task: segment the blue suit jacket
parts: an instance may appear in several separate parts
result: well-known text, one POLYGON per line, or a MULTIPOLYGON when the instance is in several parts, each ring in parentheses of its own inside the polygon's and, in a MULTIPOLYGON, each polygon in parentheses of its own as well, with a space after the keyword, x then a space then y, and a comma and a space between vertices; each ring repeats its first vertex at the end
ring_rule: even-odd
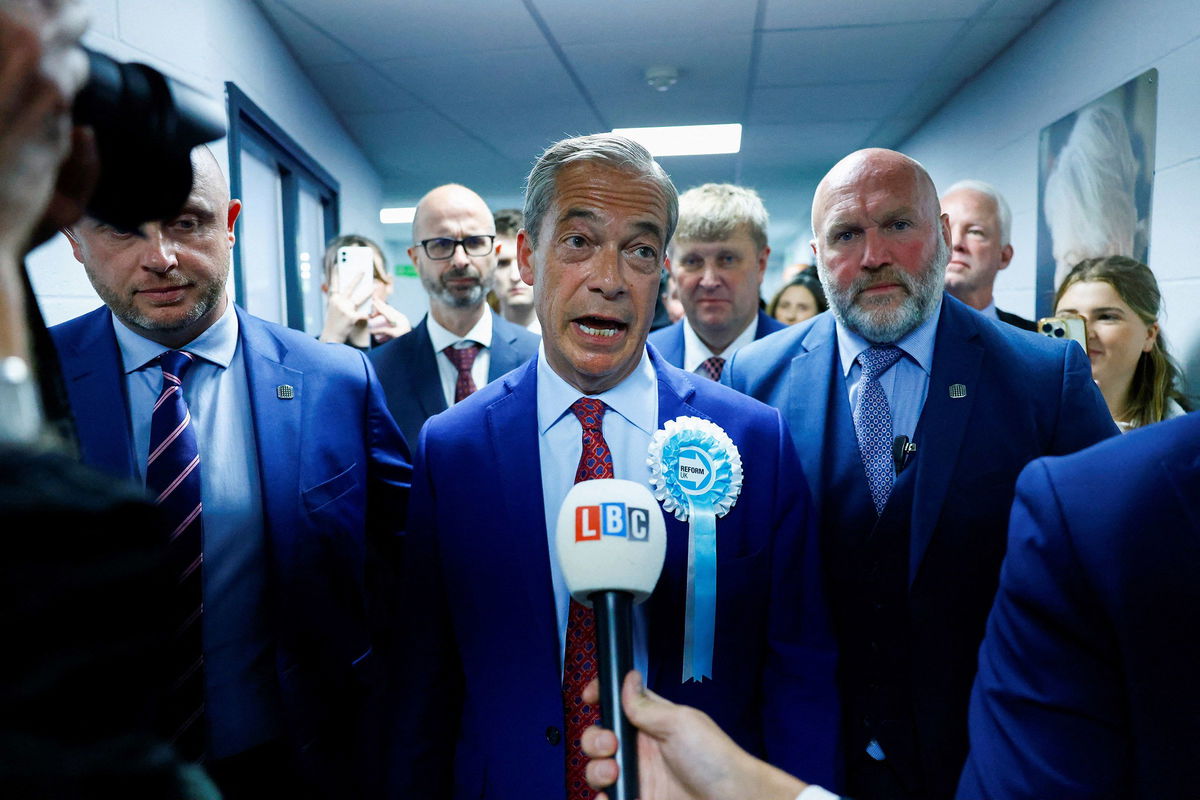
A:
MULTIPOLYGON (((565 788, 560 652, 542 497, 536 403, 536 359, 428 422, 416 458, 412 521, 406 551, 406 587, 421 612, 410 616, 417 629, 406 639, 414 656, 406 671, 410 691, 404 709, 411 763, 402 765, 401 797, 451 797, 450 760, 454 746, 453 798, 561 798, 565 788), (463 483, 464 469, 480 478, 463 483)), ((661 578, 647 605, 649 686, 666 697, 704 709, 743 746, 808 779, 828 781, 832 775, 837 719, 833 648, 820 589, 818 555, 805 480, 779 413, 716 384, 668 366, 649 348, 658 377, 660 423, 686 414, 707 418, 722 426, 739 448, 746 473, 743 491, 732 511, 718 522, 718 597, 713 680, 682 685, 682 643, 688 544, 688 526, 667 514, 667 557, 661 578)))
MULTIPOLYGON (((977 656, 1005 548, 1007 521, 1017 475, 1029 461, 1042 455, 1071 453, 1117 433, 1080 348, 988 319, 945 294, 937 332, 928 395, 914 439, 919 448, 909 469, 916 469, 910 528, 908 579, 913 661, 910 684, 920 763, 906 765, 910 774, 920 775, 930 797, 952 796, 967 750, 966 712, 977 656), (955 383, 966 387, 965 397, 953 398, 947 390, 955 383)), ((819 519, 825 506, 847 500, 829 492, 837 476, 861 467, 831 313, 825 313, 740 350, 726 367, 722 381, 783 411, 810 482, 819 519)), ((826 584, 835 589, 846 576, 826 575, 826 584)), ((821 536, 827 544, 839 532, 822 526, 821 536)), ((839 631, 839 638, 854 636, 857 631, 839 631)))
MULTIPOLYGON (((416 442, 421 428, 428 418, 447 409, 436 359, 429 336, 426 316, 411 332, 370 351, 369 356, 379 377, 389 410, 409 443, 416 442)), ((493 331, 488 378, 490 382, 514 369, 538 352, 540 337, 488 310, 492 313, 493 331)))
POLYGON ((1037 460, 1021 474, 1011 520, 1009 548, 983 646, 970 710, 971 754, 958 792, 964 800, 1069 797, 1074 799, 1195 797, 1200 785, 1200 643, 1195 619, 1200 607, 1200 415, 1194 414, 1141 429, 1069 457, 1037 460))
MULTIPOLYGON (((389 558, 403 523, 411 475, 407 447, 387 412, 374 373, 364 356, 351 348, 319 343, 302 333, 255 318, 238 308, 239 334, 247 375, 257 449, 270 572, 269 595, 273 606, 277 669, 287 732, 308 778, 336 795, 357 782, 360 762, 368 757, 358 733, 365 721, 361 713, 383 689, 387 672, 373 648, 380 619, 365 604, 368 571, 386 581, 386 570, 373 555, 381 548, 389 558), (294 400, 278 400, 275 388, 284 383, 295 388, 294 400)), ((108 308, 102 308, 52 328, 85 462, 119 478, 133 479, 137 474, 129 423, 123 367, 108 308)))
MULTIPOLYGON (((671 325, 652 332, 648 338, 648 342, 656 348, 665 361, 678 368, 683 368, 685 352, 684 320, 682 319, 671 325)), ((757 323, 754 339, 759 340, 774 332, 785 329, 787 325, 772 318, 760 309, 757 314, 757 323)))

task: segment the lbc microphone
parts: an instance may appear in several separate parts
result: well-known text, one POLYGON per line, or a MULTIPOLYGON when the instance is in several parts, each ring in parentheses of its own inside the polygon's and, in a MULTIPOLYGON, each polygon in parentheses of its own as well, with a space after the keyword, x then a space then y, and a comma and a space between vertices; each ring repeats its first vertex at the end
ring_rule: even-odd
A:
POLYGON ((621 709, 621 686, 625 675, 633 668, 632 606, 647 599, 656 585, 664 563, 666 544, 665 522, 658 504, 646 486, 628 480, 600 479, 578 482, 568 493, 559 512, 556 534, 556 548, 561 571, 569 592, 576 601, 595 610, 602 725, 618 734, 619 747, 615 758, 619 766, 619 781, 607 791, 611 800, 634 800, 639 796, 636 739, 637 733, 621 709))

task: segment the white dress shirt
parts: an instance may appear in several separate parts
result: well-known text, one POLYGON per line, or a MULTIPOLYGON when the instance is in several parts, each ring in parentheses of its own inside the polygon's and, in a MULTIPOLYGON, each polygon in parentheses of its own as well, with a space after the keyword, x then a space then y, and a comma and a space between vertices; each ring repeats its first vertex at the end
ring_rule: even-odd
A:
POLYGON ((455 388, 458 377, 458 370, 443 351, 447 347, 465 348, 474 343, 481 345, 471 368, 472 379, 477 390, 487 384, 490 364, 490 350, 493 332, 492 311, 487 307, 479 320, 465 336, 460 337, 443 327, 429 314, 426 319, 428 331, 438 367, 443 392, 447 407, 454 406, 455 388))
POLYGON ((683 319, 684 347, 684 370, 693 373, 698 372, 700 365, 709 358, 718 355, 727 361, 742 347, 754 341, 758 320, 757 312, 748 326, 719 354, 713 353, 694 330, 685 315, 683 319))
MULTIPOLYGON (((559 656, 563 659, 570 597, 556 556, 556 524, 562 502, 572 487, 582 451, 582 426, 570 409, 571 404, 585 395, 558 376, 547 363, 544 344, 539 345, 537 369, 537 403, 540 465, 552 579, 560 641, 559 656)), ((658 413, 657 375, 644 348, 641 359, 631 374, 615 387, 597 395, 588 395, 604 402, 607 406, 602 425, 603 436, 612 453, 614 478, 638 482, 649 487, 649 468, 646 462, 649 443, 657 427, 658 413)), ((633 614, 634 666, 646 676, 648 663, 644 606, 636 606, 633 614)))

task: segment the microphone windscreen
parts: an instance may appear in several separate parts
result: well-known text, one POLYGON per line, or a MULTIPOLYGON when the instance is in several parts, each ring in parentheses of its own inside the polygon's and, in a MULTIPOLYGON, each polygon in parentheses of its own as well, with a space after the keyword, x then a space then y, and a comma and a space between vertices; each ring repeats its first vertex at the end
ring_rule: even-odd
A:
POLYGON ((661 509, 647 487, 631 481, 614 479, 598 479, 576 483, 568 493, 559 512, 556 533, 556 547, 560 568, 572 598, 591 608, 590 594, 604 590, 626 591, 633 594, 635 604, 644 601, 654 589, 662 569, 666 547, 666 531, 661 509))

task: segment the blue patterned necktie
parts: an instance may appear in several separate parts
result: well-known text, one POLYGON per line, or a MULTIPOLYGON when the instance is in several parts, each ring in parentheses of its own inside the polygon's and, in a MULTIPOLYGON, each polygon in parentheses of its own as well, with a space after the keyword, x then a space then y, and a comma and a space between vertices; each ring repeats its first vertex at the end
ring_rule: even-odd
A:
POLYGON ((893 484, 894 472, 892 449, 893 441, 892 420, 886 395, 878 378, 901 358, 903 351, 892 345, 869 347, 857 357, 862 370, 857 402, 853 414, 860 452, 876 512, 881 515, 887 501, 893 484))
POLYGON ((169 648, 170 668, 173 679, 165 704, 165 726, 175 747, 185 759, 202 760, 205 748, 203 651, 201 638, 203 542, 202 538, 200 460, 195 429, 183 392, 183 380, 195 357, 185 351, 166 351, 159 358, 163 376, 162 390, 152 412, 150 443, 146 469, 146 488, 162 511, 171 532, 167 549, 169 568, 177 583, 170 612, 175 635, 169 648))

